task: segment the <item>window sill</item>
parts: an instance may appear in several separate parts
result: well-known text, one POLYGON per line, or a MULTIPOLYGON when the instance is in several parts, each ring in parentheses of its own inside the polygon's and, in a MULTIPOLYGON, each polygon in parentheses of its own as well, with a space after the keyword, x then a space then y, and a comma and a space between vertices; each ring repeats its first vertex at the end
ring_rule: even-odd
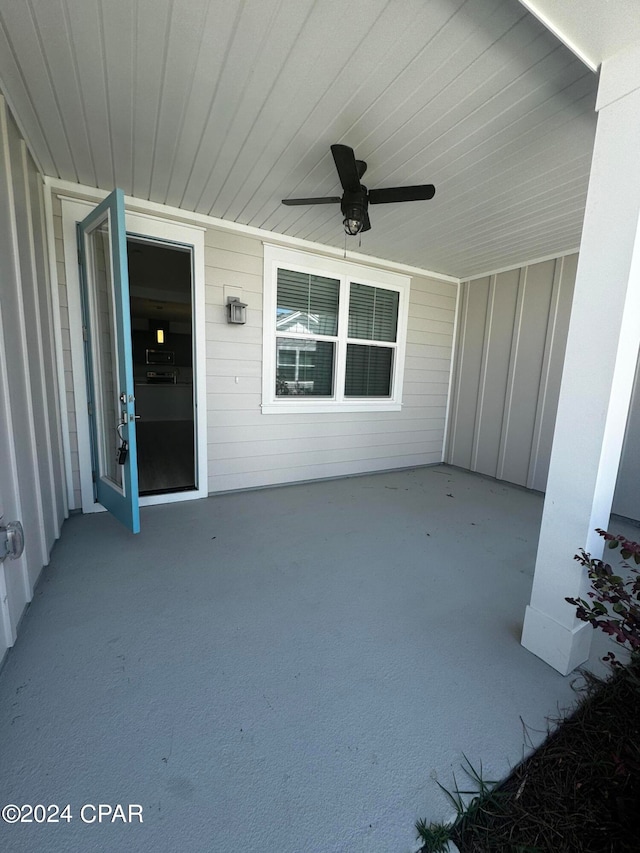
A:
POLYGON ((295 402, 286 401, 261 405, 262 414, 323 413, 344 413, 401 411, 403 404, 392 401, 377 401, 337 402, 333 401, 295 402))

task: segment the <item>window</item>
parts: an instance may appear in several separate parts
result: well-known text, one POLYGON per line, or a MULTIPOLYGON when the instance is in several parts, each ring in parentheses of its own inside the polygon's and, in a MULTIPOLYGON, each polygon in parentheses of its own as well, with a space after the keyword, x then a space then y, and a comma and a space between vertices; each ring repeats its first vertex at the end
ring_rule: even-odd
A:
POLYGON ((331 258, 265 245, 263 412, 300 411, 367 411, 396 410, 400 409, 410 279, 408 277, 331 258))

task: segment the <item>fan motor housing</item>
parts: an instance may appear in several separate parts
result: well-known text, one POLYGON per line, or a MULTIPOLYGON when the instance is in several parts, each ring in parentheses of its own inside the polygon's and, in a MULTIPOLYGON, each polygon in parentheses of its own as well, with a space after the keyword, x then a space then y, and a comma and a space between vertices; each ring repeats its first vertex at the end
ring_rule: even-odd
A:
POLYGON ((345 191, 341 201, 341 210, 345 218, 362 219, 365 211, 366 213, 368 202, 368 192, 366 187, 361 185, 359 191, 355 192, 345 191))

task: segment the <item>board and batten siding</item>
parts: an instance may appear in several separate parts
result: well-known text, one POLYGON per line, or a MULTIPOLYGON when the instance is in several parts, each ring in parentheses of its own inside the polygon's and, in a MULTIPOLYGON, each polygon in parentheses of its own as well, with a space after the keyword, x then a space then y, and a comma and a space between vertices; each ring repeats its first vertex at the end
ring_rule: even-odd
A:
MULTIPOLYGON (((446 461, 464 468, 541 491, 545 491, 548 472, 578 258, 577 253, 467 282, 461 284, 459 323, 446 461)), ((639 368, 637 372, 612 510, 619 515, 640 521, 640 407, 639 368)))
POLYGON ((464 468, 541 491, 545 490, 552 442, 578 255, 574 254, 462 283, 460 298, 459 325, 446 461, 464 468))
MULTIPOLYGON (((401 412, 296 414, 292 413, 262 414, 262 378, 263 240, 259 237, 212 226, 205 230, 205 276, 208 492, 213 493, 437 463, 442 459, 457 293, 457 283, 428 276, 411 276, 403 403, 401 412), (248 305, 245 325, 229 325, 226 320, 227 297, 236 296, 248 305)), ((75 402, 74 398, 60 199, 52 192, 52 209, 57 261, 63 353, 67 394, 72 490, 71 507, 81 507, 81 500, 75 402)), ((78 197, 88 197, 79 186, 78 197)), ((186 212, 180 219, 189 221, 186 212)))
POLYGON ((349 413, 261 413, 263 274, 263 243, 257 238, 210 228, 205 235, 206 255, 208 433, 209 489, 212 493, 441 462, 456 304, 456 284, 428 277, 412 276, 406 351, 403 406, 401 412, 349 413), (246 326, 227 325, 225 311, 226 297, 238 295, 248 306, 246 326))
POLYGON ((0 514, 4 513, 3 523, 20 520, 24 529, 24 553, 17 559, 0 562, 0 664, 5 651, 15 640, 20 619, 33 594, 35 584, 57 538, 68 510, 63 463, 63 444, 56 358, 55 304, 51 294, 48 246, 45 223, 43 181, 6 103, 0 93, 0 514))

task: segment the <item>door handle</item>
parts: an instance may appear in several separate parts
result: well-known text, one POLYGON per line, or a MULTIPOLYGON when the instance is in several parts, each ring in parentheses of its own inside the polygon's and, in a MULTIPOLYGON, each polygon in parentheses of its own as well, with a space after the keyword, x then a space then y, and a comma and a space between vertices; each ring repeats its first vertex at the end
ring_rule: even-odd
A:
POLYGON ((126 425, 132 420, 138 420, 142 417, 139 415, 128 416, 127 413, 122 413, 122 420, 116 425, 116 430, 120 439, 124 442, 124 438, 121 431, 122 427, 126 425))

